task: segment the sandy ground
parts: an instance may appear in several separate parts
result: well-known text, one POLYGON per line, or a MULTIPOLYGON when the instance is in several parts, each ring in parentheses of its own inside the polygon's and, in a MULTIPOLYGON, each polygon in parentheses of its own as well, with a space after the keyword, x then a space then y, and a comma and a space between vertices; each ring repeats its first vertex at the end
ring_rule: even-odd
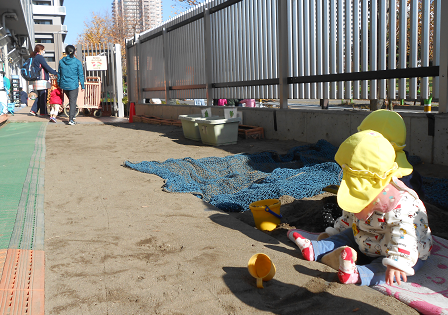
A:
MULTIPOLYGON (((170 158, 222 156, 238 153, 253 153, 272 149, 282 154, 301 143, 295 141, 255 140, 239 140, 237 145, 218 147, 205 146, 200 143, 184 139, 181 128, 169 126, 155 126, 138 123, 110 125, 81 124, 74 126, 48 124, 46 136, 45 194, 45 304, 46 314, 242 314, 363 314, 419 314, 415 310, 395 299, 384 295, 370 288, 338 284, 335 270, 320 263, 304 261, 293 243, 287 239, 285 233, 287 226, 301 226, 300 215, 317 217, 310 209, 320 209, 331 193, 299 201, 284 196, 282 210, 286 222, 274 232, 265 233, 254 228, 250 212, 229 215, 189 194, 166 193, 162 191, 163 180, 157 176, 138 172, 122 166, 123 161, 164 160, 170 158), (247 271, 247 262, 252 255, 260 252, 268 255, 276 266, 277 272, 273 280, 266 282, 264 289, 257 289, 255 281, 247 271)), ((425 166, 428 174, 432 171, 440 175, 440 167, 425 166)))

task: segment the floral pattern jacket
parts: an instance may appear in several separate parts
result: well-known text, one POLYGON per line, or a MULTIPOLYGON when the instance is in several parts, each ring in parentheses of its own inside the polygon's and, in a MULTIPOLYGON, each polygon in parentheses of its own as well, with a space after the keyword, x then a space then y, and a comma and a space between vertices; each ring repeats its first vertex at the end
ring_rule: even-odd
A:
POLYGON ((329 227, 325 231, 330 235, 334 235, 348 228, 352 228, 355 239, 361 252, 370 257, 384 256, 382 265, 393 266, 403 271, 408 275, 413 275, 414 271, 412 267, 416 264, 418 259, 425 260, 429 257, 433 243, 425 206, 416 193, 394 177, 391 182, 373 202, 374 212, 365 222, 356 218, 354 214, 345 211, 335 222, 334 228, 329 227))

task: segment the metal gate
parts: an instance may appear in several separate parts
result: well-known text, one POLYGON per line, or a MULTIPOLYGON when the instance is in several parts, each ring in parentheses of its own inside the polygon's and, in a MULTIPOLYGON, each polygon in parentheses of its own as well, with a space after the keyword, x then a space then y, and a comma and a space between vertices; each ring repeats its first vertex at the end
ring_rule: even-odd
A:
POLYGON ((101 85, 100 102, 103 113, 109 113, 114 116, 120 117, 124 117, 123 94, 123 79, 122 68, 121 45, 117 44, 97 45, 82 45, 81 44, 77 45, 77 52, 82 51, 82 54, 78 54, 77 58, 83 63, 84 73, 85 78, 90 77, 96 77, 100 78, 101 85), (87 70, 86 63, 86 56, 105 56, 107 61, 107 70, 87 70))

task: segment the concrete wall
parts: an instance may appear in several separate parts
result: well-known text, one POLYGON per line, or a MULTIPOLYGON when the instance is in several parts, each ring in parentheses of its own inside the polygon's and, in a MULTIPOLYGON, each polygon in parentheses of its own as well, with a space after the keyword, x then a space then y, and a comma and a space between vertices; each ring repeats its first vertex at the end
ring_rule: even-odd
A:
MULTIPOLYGON (((267 139, 292 140, 314 143, 321 139, 325 139, 333 145, 338 146, 353 133, 357 132, 357 128, 361 122, 370 112, 359 110, 343 110, 339 111, 329 110, 288 109, 284 110, 265 108, 247 108, 237 107, 243 114, 243 124, 263 127, 267 139)), ((418 155, 424 163, 448 165, 448 114, 400 113, 406 123, 407 133, 406 150, 412 155, 418 155)), ((170 105, 136 104, 136 115, 149 115, 169 119, 177 119, 178 115, 185 114, 197 114, 205 107, 186 105, 170 105)), ((224 116, 223 107, 212 107, 212 115, 224 116)))

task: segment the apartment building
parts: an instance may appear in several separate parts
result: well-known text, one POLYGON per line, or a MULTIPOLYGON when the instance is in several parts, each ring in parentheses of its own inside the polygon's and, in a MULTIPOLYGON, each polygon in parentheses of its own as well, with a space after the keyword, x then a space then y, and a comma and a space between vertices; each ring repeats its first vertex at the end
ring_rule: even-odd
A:
POLYGON ((162 22, 162 0, 114 0, 112 3, 112 14, 115 23, 119 23, 120 19, 127 22, 122 24, 124 24, 125 37, 129 37, 142 32, 155 26, 162 22))
POLYGON ((66 16, 66 9, 63 5, 65 0, 32 0, 35 40, 36 45, 39 43, 45 46, 45 58, 50 67, 54 69, 58 69, 58 64, 65 47, 64 43, 67 32, 67 26, 63 24, 66 16))
MULTIPOLYGON (((32 50, 34 43, 34 27, 32 17, 32 6, 30 0, 0 0, 0 88, 1 91, 3 88, 3 76, 11 80, 14 77, 20 79, 20 69, 24 61, 32 50)), ((22 80, 20 86, 25 86, 26 82, 22 80)))

